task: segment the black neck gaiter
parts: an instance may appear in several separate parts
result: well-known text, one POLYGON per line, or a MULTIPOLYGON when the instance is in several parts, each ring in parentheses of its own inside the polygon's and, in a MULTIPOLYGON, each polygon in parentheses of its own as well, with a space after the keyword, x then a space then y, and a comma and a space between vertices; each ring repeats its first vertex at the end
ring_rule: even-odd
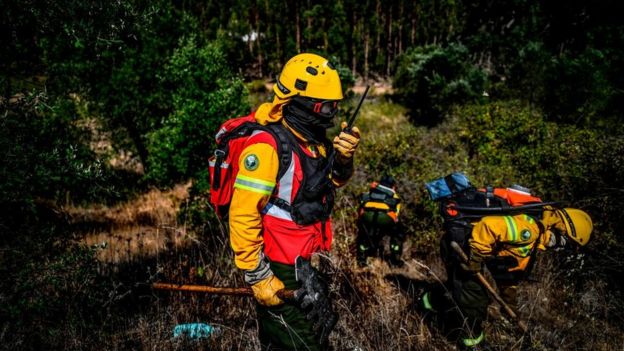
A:
POLYGON ((315 144, 325 143, 326 139, 327 139, 326 134, 327 129, 333 126, 332 119, 322 117, 316 114, 307 111, 303 108, 299 107, 296 103, 290 103, 283 108, 283 115, 288 125, 300 134, 309 142, 315 144))

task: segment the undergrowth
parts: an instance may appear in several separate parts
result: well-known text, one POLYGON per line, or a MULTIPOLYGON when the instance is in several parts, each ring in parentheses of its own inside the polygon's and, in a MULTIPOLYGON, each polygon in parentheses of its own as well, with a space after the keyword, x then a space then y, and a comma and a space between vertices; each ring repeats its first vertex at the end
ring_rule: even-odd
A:
MULTIPOLYGON (((379 96, 366 101, 357 124, 362 131, 362 144, 357 154, 355 174, 346 187, 339 190, 334 217, 334 240, 332 252, 318 260, 328 275, 336 309, 341 318, 329 341, 336 350, 451 350, 454 346, 416 310, 416 299, 428 285, 443 282, 446 274, 438 256, 438 242, 442 223, 435 205, 425 192, 424 183, 454 171, 464 171, 476 185, 504 186, 517 183, 530 187, 545 200, 563 200, 589 211, 595 221, 594 241, 581 251, 543 252, 531 279, 520 287, 519 312, 529 322, 530 330, 525 336, 492 305, 490 318, 486 324, 487 341, 497 350, 520 349, 520 344, 535 350, 568 349, 613 350, 623 343, 622 265, 624 253, 620 238, 622 220, 610 204, 621 199, 622 168, 622 138, 591 129, 575 130, 542 120, 540 112, 516 101, 457 107, 438 127, 415 126, 408 121, 403 108, 379 96), (384 173, 394 175, 405 207, 402 216, 408 235, 403 254, 407 267, 395 270, 375 258, 368 269, 356 269, 354 251, 357 196, 384 173)), ((65 209, 46 218, 35 218, 15 233, 15 238, 3 244, 1 260, 3 274, 0 343, 4 349, 90 349, 107 350, 130 349, 204 349, 241 350, 260 349, 252 299, 172 292, 152 291, 148 285, 155 280, 221 286, 244 286, 242 276, 234 265, 224 224, 210 213, 205 186, 195 186, 188 194, 175 191, 153 191, 118 206, 65 209), (197 341, 172 338, 172 330, 178 323, 207 322, 219 330, 210 338, 197 341), (93 225, 93 217, 108 218, 107 225, 93 225), (42 227, 54 229, 54 233, 40 233, 42 227)))

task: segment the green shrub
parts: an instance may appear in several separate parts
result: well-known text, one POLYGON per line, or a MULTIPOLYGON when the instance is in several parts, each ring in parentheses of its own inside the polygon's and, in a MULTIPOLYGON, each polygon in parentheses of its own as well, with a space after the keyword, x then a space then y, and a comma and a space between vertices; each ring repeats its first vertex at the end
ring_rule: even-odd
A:
POLYGON ((73 101, 65 98, 49 99, 42 91, 34 91, 26 95, 17 95, 8 100, 0 99, 0 109, 5 111, 0 123, 0 175, 2 179, 0 183, 0 198, 3 205, 13 210, 19 204, 30 206, 35 199, 42 198, 55 201, 70 199, 74 201, 88 199, 94 199, 103 195, 108 180, 105 166, 98 160, 88 146, 88 133, 77 126, 78 115, 73 101))
POLYGON ((566 55, 554 58, 545 73, 544 92, 541 103, 544 109, 552 120, 575 124, 583 122, 585 126, 610 116, 601 116, 609 107, 615 97, 617 89, 609 82, 608 62, 610 62, 609 53, 594 49, 589 49, 579 55, 566 55))
POLYGON ((451 44, 446 47, 435 45, 414 48, 407 51, 397 59, 393 85, 402 102, 407 106, 413 119, 424 124, 434 124, 440 121, 442 117, 452 104, 478 100, 482 95, 485 87, 486 79, 485 73, 470 63, 468 50, 462 44, 451 44))
POLYGON ((242 81, 231 72, 230 67, 219 48, 213 44, 199 45, 196 39, 192 37, 182 40, 168 62, 164 79, 173 91, 172 97, 173 111, 165 120, 162 127, 149 134, 148 148, 149 152, 147 177, 162 184, 167 184, 194 176, 207 166, 207 160, 214 148, 214 132, 224 120, 248 113, 247 91, 242 81))

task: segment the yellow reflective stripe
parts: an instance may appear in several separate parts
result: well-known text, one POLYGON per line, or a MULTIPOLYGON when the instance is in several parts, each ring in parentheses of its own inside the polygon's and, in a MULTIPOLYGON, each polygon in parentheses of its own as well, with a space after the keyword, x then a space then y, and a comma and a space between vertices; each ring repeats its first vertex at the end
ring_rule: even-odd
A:
POLYGON ((511 235, 511 241, 515 243, 518 239, 517 227, 515 222, 512 217, 508 216, 505 216, 504 218, 508 228, 508 230, 511 235))
POLYGON ((271 195, 275 186, 275 183, 249 177, 239 174, 236 179, 234 186, 236 188, 242 189, 266 195, 271 195))
POLYGON ((524 215, 525 219, 530 223, 532 224, 535 223, 534 219, 531 217, 527 215, 524 215))
POLYGON ((269 187, 273 187, 277 184, 274 182, 272 182, 254 178, 250 177, 240 174, 237 175, 237 180, 240 179, 244 181, 252 182, 257 184, 264 185, 269 187))
POLYGON ((435 310, 432 305, 429 298, 429 292, 426 292, 423 296, 422 300, 424 308, 431 311, 435 311, 435 310))
POLYGON ((469 346, 470 347, 475 346, 482 342, 484 338, 484 334, 483 330, 479 336, 479 337, 472 339, 469 338, 463 339, 463 342, 465 346, 469 346))
POLYGON ((272 193, 272 191, 265 190, 256 188, 257 187, 248 186, 237 183, 235 183, 234 186, 236 188, 250 191, 255 192, 266 195, 271 195, 272 193))
POLYGON ((528 245, 521 248, 520 249, 521 253, 523 257, 527 257, 529 254, 531 250, 531 247, 528 245))
POLYGON ((389 210, 390 209, 388 205, 384 203, 378 202, 368 201, 370 202, 366 202, 363 207, 366 208, 381 209, 385 210, 389 210))

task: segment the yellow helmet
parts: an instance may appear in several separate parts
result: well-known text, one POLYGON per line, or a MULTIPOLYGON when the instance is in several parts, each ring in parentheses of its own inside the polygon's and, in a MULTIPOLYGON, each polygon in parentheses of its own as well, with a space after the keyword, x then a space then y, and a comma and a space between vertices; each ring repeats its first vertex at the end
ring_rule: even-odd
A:
POLYGON ((563 221, 566 228, 566 232, 567 236, 582 246, 586 245, 589 242, 593 228, 593 224, 589 215, 585 212, 581 210, 572 208, 565 208, 556 211, 563 221))
POLYGON ((277 97, 283 100, 296 96, 304 97, 321 100, 342 100, 343 96, 340 78, 334 66, 326 59, 318 55, 309 53, 302 53, 291 58, 284 66, 273 89, 277 97))

